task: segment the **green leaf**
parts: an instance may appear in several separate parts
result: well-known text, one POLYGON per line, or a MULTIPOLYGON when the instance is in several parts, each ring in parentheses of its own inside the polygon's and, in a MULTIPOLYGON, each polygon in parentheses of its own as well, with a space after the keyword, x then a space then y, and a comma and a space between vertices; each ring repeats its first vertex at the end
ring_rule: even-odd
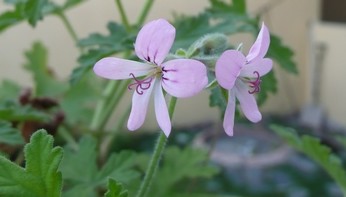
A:
POLYGON ((20 86, 13 81, 7 80, 3 80, 0 87, 0 98, 3 100, 13 99, 17 99, 20 93, 20 86))
POLYGON ((46 0, 6 0, 6 3, 11 4, 15 6, 13 10, 4 12, 0 16, 0 32, 4 31, 4 30, 21 22, 27 19, 30 24, 34 26, 37 22, 39 20, 48 15, 54 14, 65 11, 87 0, 66 0, 62 6, 57 5, 50 1, 46 0))
POLYGON ((25 6, 24 10, 28 18, 29 23, 33 26, 35 26, 38 21, 43 19, 43 10, 44 6, 48 3, 48 0, 27 0, 25 4, 25 6))
POLYGON ((246 4, 245 0, 233 0, 233 6, 235 11, 241 13, 245 14, 246 12, 246 4))
POLYGON ((157 171, 156 178, 153 183, 152 189, 149 196, 168 196, 165 194, 172 193, 177 193, 173 187, 176 183, 187 178, 210 178, 218 172, 218 168, 207 163, 208 159, 207 152, 201 150, 193 149, 189 147, 182 149, 177 148, 179 147, 168 147, 163 158, 163 166, 157 171))
POLYGON ((44 113, 32 108, 31 106, 25 105, 27 106, 22 106, 16 102, 8 100, 4 100, 6 101, 0 102, 0 119, 4 120, 13 121, 24 121, 28 120, 35 121, 41 121, 41 122, 49 120, 49 117, 44 113))
POLYGON ((80 80, 92 67, 96 62, 102 58, 119 52, 123 52, 127 50, 132 50, 134 41, 135 35, 127 32, 125 26, 112 22, 110 22, 107 27, 110 35, 92 34, 87 38, 80 40, 79 45, 84 48, 89 48, 88 52, 82 55, 78 58, 79 66, 76 68, 74 70, 71 77, 71 82, 74 83, 80 80))
POLYGON ((27 63, 23 66, 29 71, 32 72, 34 80, 35 86, 36 96, 52 96, 52 97, 60 95, 67 90, 67 84, 62 83, 55 79, 51 71, 48 67, 48 53, 46 48, 43 44, 39 42, 35 42, 33 45, 31 50, 24 52, 27 59, 27 63))
POLYGON ((334 179, 341 189, 345 197, 346 195, 346 173, 343 167, 341 159, 336 156, 336 155, 331 153, 331 149, 328 147, 320 143, 320 140, 317 138, 305 135, 301 137, 297 135, 296 131, 290 128, 285 127, 277 125, 272 125, 271 128, 279 135, 283 138, 293 147, 299 151, 305 154, 321 166, 325 170, 329 173, 330 176, 334 179))
POLYGON ((12 127, 11 123, 6 121, 0 120, 0 143, 2 143, 14 145, 19 145, 24 144, 24 140, 19 130, 15 128, 12 127))
POLYGON ((53 148, 53 137, 49 135, 43 130, 38 130, 31 138, 30 143, 25 146, 24 150, 26 162, 26 167, 25 169, 13 163, 0 155, 0 196, 13 197, 23 196, 28 197, 60 197, 62 184, 61 173, 57 170, 63 155, 62 149, 58 147, 53 148))
POLYGON ((294 64, 293 57, 294 53, 291 49, 286 46, 283 45, 280 38, 274 35, 271 35, 271 41, 269 49, 267 54, 269 58, 270 57, 271 57, 277 61, 282 68, 291 73, 298 74, 298 70, 295 63, 294 64))
POLYGON ((108 184, 108 189, 104 196, 107 197, 127 197, 128 195, 128 191, 123 188, 122 184, 112 179, 109 179, 108 184))
POLYGON ((22 12, 22 10, 18 7, 14 9, 15 10, 5 12, 0 15, 0 32, 8 28, 9 27, 18 23, 25 19, 25 17, 22 12))
POLYGON ((127 184, 134 179, 139 177, 139 173, 133 169, 136 158, 136 154, 130 151, 123 151, 117 154, 112 154, 104 165, 99 170, 97 163, 97 143, 95 139, 89 136, 81 138, 78 150, 66 149, 64 158, 61 165, 61 170, 63 174, 63 179, 69 183, 68 186, 63 194, 64 197, 72 197, 78 195, 89 197, 97 197, 97 189, 105 186, 109 178, 119 181, 123 183, 127 184))

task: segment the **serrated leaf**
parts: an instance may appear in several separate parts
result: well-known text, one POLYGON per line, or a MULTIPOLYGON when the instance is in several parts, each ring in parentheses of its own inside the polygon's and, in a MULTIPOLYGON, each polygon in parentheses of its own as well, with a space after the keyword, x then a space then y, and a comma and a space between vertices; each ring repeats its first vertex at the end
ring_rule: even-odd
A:
POLYGON ((157 170, 156 178, 153 183, 152 189, 149 196, 166 196, 167 193, 171 193, 178 192, 172 187, 177 183, 182 180, 188 178, 209 178, 218 173, 218 168, 209 164, 206 162, 208 159, 207 152, 187 147, 183 149, 179 149, 178 147, 168 147, 163 158, 163 164, 161 168, 157 170))
POLYGON ((87 53, 83 54, 78 58, 79 66, 76 68, 74 70, 71 77, 71 82, 74 83, 79 81, 92 67, 96 62, 102 58, 119 52, 123 52, 127 50, 132 50, 135 36, 127 32, 124 26, 113 22, 109 22, 107 26, 110 35, 92 34, 87 38, 80 40, 79 45, 85 48, 85 47, 90 48, 87 53))
POLYGON ((283 45, 280 38, 274 35, 271 35, 271 41, 270 46, 268 51, 267 56, 272 58, 276 60, 283 69, 289 72, 294 74, 298 74, 298 70, 295 63, 294 64, 293 57, 294 53, 291 49, 286 46, 283 45))
POLYGON ((135 178, 139 178, 139 173, 132 168, 135 164, 136 154, 130 151, 123 151, 117 154, 112 154, 105 164, 99 169, 97 165, 97 156, 96 145, 97 143, 95 139, 89 136, 85 136, 80 141, 78 150, 66 149, 64 158, 61 165, 61 170, 63 174, 63 179, 70 183, 63 195, 65 197, 72 197, 78 195, 84 194, 85 197, 97 197, 97 189, 105 186, 109 178, 115 179, 124 183, 128 183, 135 178))
POLYGON ((44 130, 36 131, 31 138, 30 143, 25 146, 24 150, 26 162, 26 167, 25 169, 13 163, 0 155, 0 196, 13 197, 23 196, 28 197, 59 197, 61 192, 62 181, 60 172, 58 172, 58 167, 62 158, 63 153, 60 147, 53 147, 53 137, 49 135, 44 130))
POLYGON ((48 3, 48 0, 27 0, 25 4, 24 10, 27 16, 29 23, 33 26, 35 26, 38 21, 43 19, 43 10, 44 6, 48 3))
POLYGON ((118 182, 112 179, 109 179, 108 184, 108 189, 104 196, 107 197, 127 197, 128 195, 128 194, 127 190, 125 190, 121 183, 118 182))
POLYGON ((7 100, 0 102, 0 119, 10 121, 24 121, 28 120, 35 121, 39 121, 43 122, 49 120, 49 117, 44 113, 34 109, 30 106, 26 105, 27 106, 22 106, 20 105, 16 102, 10 100, 7 100))
POLYGON ((305 135, 301 137, 297 135, 296 131, 290 128, 285 127, 277 125, 271 125, 271 129, 272 129, 279 135, 287 141, 292 147, 305 154, 321 166, 325 170, 329 173, 330 176, 334 179, 341 189, 344 195, 346 196, 346 173, 343 167, 341 159, 336 156, 336 155, 331 153, 331 149, 325 145, 321 144, 319 139, 311 136, 305 135))
POLYGON ((35 90, 36 96, 58 96, 63 92, 67 90, 67 84, 62 83, 55 79, 52 73, 48 67, 48 53, 46 48, 43 44, 39 42, 35 42, 30 50, 25 52, 25 55, 27 59, 27 62, 24 66, 28 71, 32 72, 34 80, 35 86, 35 90))
POLYGON ((0 120, 0 143, 3 143, 13 145, 17 145, 24 144, 24 140, 19 130, 15 128, 12 127, 11 123, 6 121, 0 120))

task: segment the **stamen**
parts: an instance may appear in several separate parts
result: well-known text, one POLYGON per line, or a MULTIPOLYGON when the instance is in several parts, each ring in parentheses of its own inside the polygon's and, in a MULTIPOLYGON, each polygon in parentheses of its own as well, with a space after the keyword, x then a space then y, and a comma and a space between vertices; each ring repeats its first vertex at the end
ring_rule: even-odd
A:
POLYGON ((141 95, 145 92, 143 91, 146 90, 150 88, 152 80, 152 77, 141 80, 137 79, 132 72, 131 74, 130 72, 130 76, 132 76, 132 77, 135 81, 135 82, 128 85, 128 89, 131 90, 132 90, 132 86, 136 85, 136 92, 140 95, 141 95))
POLYGON ((254 89, 251 92, 249 89, 248 93, 251 94, 257 93, 260 92, 260 86, 261 82, 260 75, 258 71, 255 71, 252 73, 258 75, 256 76, 256 80, 254 81, 249 81, 249 85, 250 83, 249 87, 252 88, 254 89))

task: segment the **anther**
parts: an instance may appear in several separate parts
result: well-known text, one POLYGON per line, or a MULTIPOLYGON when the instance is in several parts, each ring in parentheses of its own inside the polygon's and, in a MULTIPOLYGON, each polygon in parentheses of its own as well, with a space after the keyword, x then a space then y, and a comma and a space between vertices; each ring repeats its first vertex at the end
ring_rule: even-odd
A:
POLYGON ((260 92, 260 86, 261 82, 260 75, 258 71, 255 71, 252 73, 258 75, 256 76, 256 80, 254 81, 249 81, 250 84, 249 87, 252 88, 254 89, 251 91, 249 89, 248 93, 251 94, 257 93, 260 92))
POLYGON ((140 80, 135 77, 133 73, 130 73, 130 77, 131 75, 132 77, 133 78, 135 82, 128 85, 128 89, 131 90, 132 90, 132 86, 136 85, 136 92, 140 95, 141 95, 145 92, 143 91, 146 90, 150 88, 152 80, 152 77, 146 79, 140 80))

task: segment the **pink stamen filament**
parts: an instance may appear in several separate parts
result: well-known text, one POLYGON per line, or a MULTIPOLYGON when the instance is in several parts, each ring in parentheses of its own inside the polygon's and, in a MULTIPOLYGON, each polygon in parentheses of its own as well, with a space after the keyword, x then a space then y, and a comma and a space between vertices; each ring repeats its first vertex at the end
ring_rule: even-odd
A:
POLYGON ((130 76, 132 76, 132 78, 133 78, 135 82, 128 85, 128 89, 131 90, 132 90, 132 86, 136 85, 136 92, 140 95, 141 95, 145 92, 143 91, 146 90, 150 88, 151 84, 153 78, 152 77, 141 80, 137 79, 132 72, 131 74, 130 72, 130 76))
POLYGON ((256 80, 254 81, 249 81, 249 85, 250 83, 249 87, 252 88, 254 89, 251 92, 249 89, 248 93, 251 94, 257 93, 260 92, 260 86, 261 82, 260 75, 258 71, 255 71, 252 73, 258 75, 256 76, 256 80))

